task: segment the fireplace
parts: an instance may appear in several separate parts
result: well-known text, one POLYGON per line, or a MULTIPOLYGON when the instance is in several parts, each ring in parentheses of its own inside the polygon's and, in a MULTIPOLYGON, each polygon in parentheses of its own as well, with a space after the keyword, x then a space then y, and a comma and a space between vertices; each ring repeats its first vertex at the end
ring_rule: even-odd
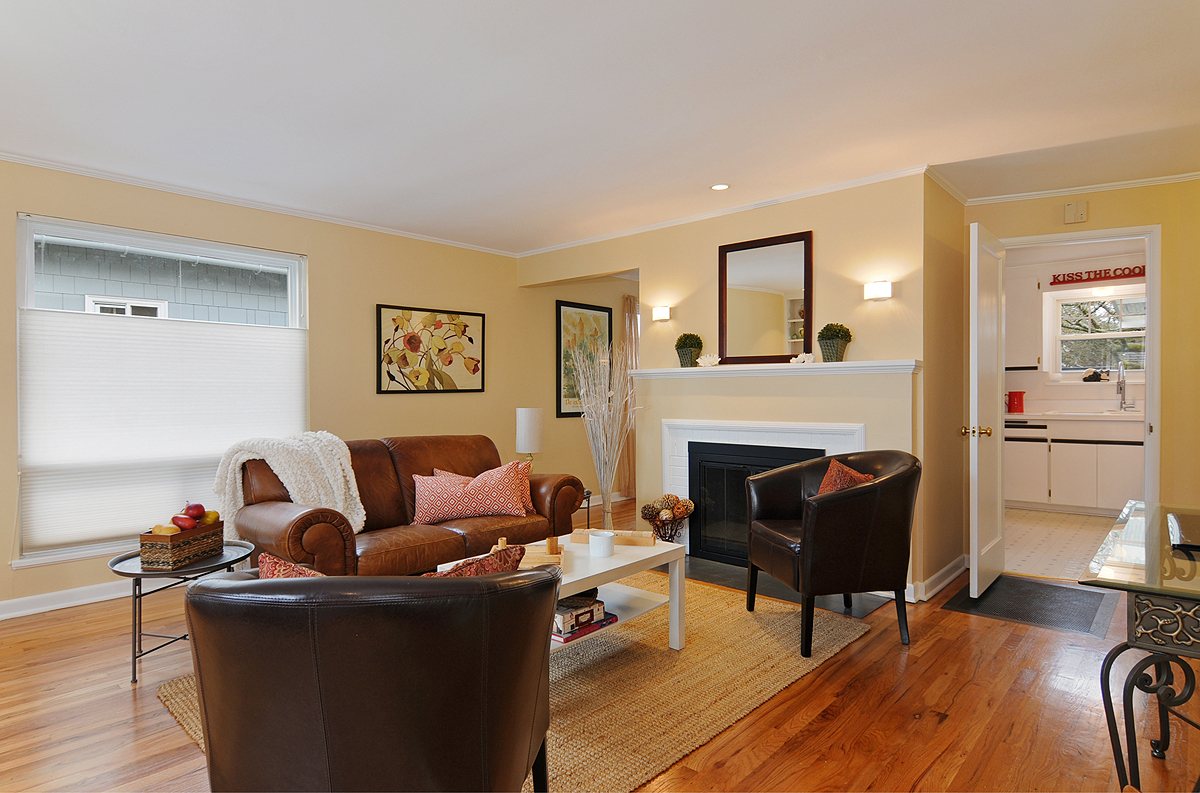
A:
POLYGON ((747 561, 747 506, 744 482, 749 476, 786 465, 825 456, 825 449, 703 442, 692 441, 687 444, 689 494, 696 507, 689 521, 689 554, 697 557, 745 567, 747 561))

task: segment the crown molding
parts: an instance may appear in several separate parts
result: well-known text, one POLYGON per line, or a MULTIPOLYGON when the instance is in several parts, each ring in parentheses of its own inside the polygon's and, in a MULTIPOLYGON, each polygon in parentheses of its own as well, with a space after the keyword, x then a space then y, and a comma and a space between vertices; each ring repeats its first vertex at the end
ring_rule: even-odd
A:
POLYGON ((1040 198, 1069 196, 1089 193, 1185 182, 1200 179, 1200 172, 1188 173, 1168 176, 1091 185, 1069 188, 976 198, 966 201, 966 206, 1016 201, 1040 198))
POLYGON ((953 185, 944 177, 931 166, 927 166, 925 170, 925 174, 954 198, 964 205, 969 205, 969 200, 966 195, 953 185))
POLYGON ((517 259, 591 244, 699 221, 733 214, 843 190, 892 180, 927 172, 928 166, 922 165, 825 186, 744 205, 737 206, 598 236, 532 250, 515 254, 517 259))
POLYGON ((511 258, 517 257, 514 253, 400 230, 323 214, 201 190, 89 168, 68 163, 31 157, 0 151, 0 160, 94 178, 200 199, 349 227, 511 258))

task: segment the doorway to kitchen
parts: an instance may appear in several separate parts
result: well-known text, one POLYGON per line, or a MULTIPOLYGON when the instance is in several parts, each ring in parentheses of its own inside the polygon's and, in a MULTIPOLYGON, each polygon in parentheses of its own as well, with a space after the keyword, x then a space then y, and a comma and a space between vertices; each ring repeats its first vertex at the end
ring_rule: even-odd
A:
POLYGON ((1008 399, 1003 446, 1006 572, 1076 580, 1091 553, 1099 546, 1127 499, 1156 500, 1158 493, 1158 443, 1160 335, 1159 226, 1005 239, 1005 394, 1008 399))

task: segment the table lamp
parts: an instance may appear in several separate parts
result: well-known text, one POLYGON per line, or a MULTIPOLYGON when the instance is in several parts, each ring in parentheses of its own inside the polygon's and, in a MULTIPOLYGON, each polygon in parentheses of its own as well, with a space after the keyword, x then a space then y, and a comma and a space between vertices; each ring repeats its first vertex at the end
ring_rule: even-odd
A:
POLYGON ((532 461, 534 453, 540 453, 543 449, 543 408, 516 408, 516 453, 521 454, 527 454, 527 460, 532 461))

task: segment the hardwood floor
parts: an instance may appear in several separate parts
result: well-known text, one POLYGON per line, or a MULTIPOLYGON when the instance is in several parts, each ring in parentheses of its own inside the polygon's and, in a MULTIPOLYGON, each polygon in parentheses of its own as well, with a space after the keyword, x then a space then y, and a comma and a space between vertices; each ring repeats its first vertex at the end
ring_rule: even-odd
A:
MULTIPOLYGON (((962 586, 965 576, 929 602, 908 606, 912 645, 900 645, 894 608, 880 608, 865 618, 872 630, 825 665, 791 686, 646 785, 643 790, 1118 790, 1099 697, 1098 670, 1106 650, 1124 638, 1123 602, 1104 640, 944 611, 939 606, 962 586)), ((204 757, 155 697, 157 684, 191 671, 190 648, 182 642, 141 660, 138 685, 129 683, 129 601, 121 599, 0 622, 0 790, 207 790, 204 757)), ((1142 740, 1143 789, 1187 790, 1200 770, 1200 737, 1173 719, 1171 748, 1165 761, 1153 760, 1142 740)), ((174 589, 144 601, 146 630, 182 633, 182 590, 174 589)), ((620 502, 617 526, 633 526, 634 502, 620 502)), ((1144 695, 1138 694, 1141 736, 1153 727, 1144 695)), ((1118 668, 1118 687, 1133 658, 1118 668)))

